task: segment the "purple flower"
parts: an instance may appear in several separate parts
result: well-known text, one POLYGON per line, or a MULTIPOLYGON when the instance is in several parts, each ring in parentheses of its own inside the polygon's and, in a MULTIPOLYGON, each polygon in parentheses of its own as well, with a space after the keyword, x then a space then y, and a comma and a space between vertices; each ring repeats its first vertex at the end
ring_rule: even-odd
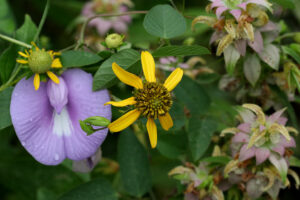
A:
POLYGON ((271 9, 271 4, 266 0, 209 0, 212 2, 211 7, 211 9, 216 9, 215 11, 218 19, 220 19, 222 14, 226 11, 228 11, 234 16, 236 20, 240 20, 239 19, 243 11, 246 11, 247 5, 250 4, 254 4, 258 5, 271 9))
MULTIPOLYGON (((129 1, 108 1, 98 0, 96 1, 92 1, 85 4, 82 10, 82 15, 87 18, 91 17, 98 14, 105 13, 120 13, 128 11, 128 7, 125 5, 132 6, 132 3, 129 1)), ((95 27, 100 35, 103 36, 111 29, 119 33, 126 33, 128 26, 128 25, 131 21, 131 18, 128 14, 124 16, 105 18, 99 17, 92 20, 89 24, 90 27, 95 27)))
POLYGON ((84 71, 77 69, 72 69, 64 72, 59 78, 61 84, 55 84, 51 81, 41 83, 39 91, 35 91, 32 85, 32 78, 26 80, 24 77, 16 86, 12 95, 10 110, 13 125, 17 135, 22 144, 29 153, 39 162, 48 165, 56 165, 62 162, 66 158, 73 160, 82 160, 93 156, 106 137, 108 129, 98 131, 89 136, 81 129, 79 121, 91 116, 100 116, 111 119, 111 107, 102 105, 110 100, 108 92, 104 90, 96 92, 92 92, 92 76, 84 71))

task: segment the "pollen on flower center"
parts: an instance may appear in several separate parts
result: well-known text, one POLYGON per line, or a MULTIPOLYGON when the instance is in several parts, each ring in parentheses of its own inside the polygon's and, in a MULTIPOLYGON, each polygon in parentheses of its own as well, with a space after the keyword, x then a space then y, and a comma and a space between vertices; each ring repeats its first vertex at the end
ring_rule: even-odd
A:
POLYGON ((152 118, 156 119, 159 115, 164 116, 170 109, 172 105, 172 101, 170 92, 165 88, 163 84, 152 82, 145 82, 143 85, 143 89, 137 89, 134 93, 135 100, 136 102, 135 106, 142 114, 148 118, 152 118))
POLYGON ((41 50, 37 51, 32 51, 28 59, 28 65, 34 73, 44 73, 48 71, 51 67, 52 61, 51 55, 48 52, 41 50))

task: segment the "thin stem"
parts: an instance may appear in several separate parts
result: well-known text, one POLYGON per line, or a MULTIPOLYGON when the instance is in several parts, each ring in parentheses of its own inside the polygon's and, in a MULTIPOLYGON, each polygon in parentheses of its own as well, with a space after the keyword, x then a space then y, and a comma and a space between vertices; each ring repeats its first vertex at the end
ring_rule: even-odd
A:
POLYGON ((12 83, 14 79, 20 71, 22 68, 20 65, 17 65, 17 67, 15 71, 13 73, 9 80, 4 84, 0 87, 0 92, 1 92, 7 88, 8 87, 12 85, 11 83, 12 83))
POLYGON ((74 45, 71 45, 63 49, 59 50, 59 52, 61 52, 69 50, 75 47, 76 45, 77 44, 72 44, 74 45))
POLYGON ((174 0, 169 0, 172 6, 177 10, 178 10, 174 2, 172 1, 174 0))
POLYGON ((22 46, 27 48, 31 48, 32 46, 28 44, 23 42, 10 37, 6 36, 2 34, 0 34, 0 38, 1 38, 12 43, 22 46))
POLYGON ((129 12, 117 13, 109 13, 111 14, 106 13, 93 16, 89 18, 83 23, 80 33, 79 39, 77 44, 75 48, 76 51, 83 43, 84 41, 84 35, 86 28, 86 27, 90 21, 96 18, 101 17, 109 17, 122 16, 126 15, 141 14, 145 14, 149 11, 127 11, 129 12))
POLYGON ((294 32, 290 33, 287 33, 277 38, 276 40, 280 42, 281 40, 289 37, 292 37, 299 33, 300 32, 294 32))
POLYGON ((34 41, 35 43, 38 38, 45 22, 48 12, 50 5, 50 0, 47 0, 45 7, 40 23, 37 31, 34 37, 33 41, 34 41))

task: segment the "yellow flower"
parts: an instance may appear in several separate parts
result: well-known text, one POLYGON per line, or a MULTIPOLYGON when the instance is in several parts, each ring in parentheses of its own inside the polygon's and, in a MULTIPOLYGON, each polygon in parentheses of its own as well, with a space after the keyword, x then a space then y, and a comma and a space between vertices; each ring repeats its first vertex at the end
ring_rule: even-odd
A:
POLYGON ((26 49, 24 54, 22 51, 17 53, 26 59, 17 59, 17 62, 23 64, 28 64, 29 68, 35 73, 33 82, 35 90, 38 90, 40 85, 40 74, 45 73, 47 73, 48 77, 54 82, 59 85, 59 80, 57 76, 52 72, 49 70, 52 68, 62 68, 62 65, 59 58, 53 58, 61 53, 56 52, 51 51, 53 50, 47 51, 46 52, 44 48, 40 50, 34 42, 32 42, 32 44, 35 48, 34 50, 30 48, 29 53, 26 49))
POLYGON ((134 74, 130 73, 126 71, 115 63, 112 64, 112 68, 117 77, 124 83, 135 88, 134 96, 119 102, 115 102, 111 101, 106 103, 105 105, 110 104, 117 107, 122 107, 130 105, 134 105, 135 109, 128 112, 113 122, 108 127, 111 132, 118 132, 125 129, 138 119, 140 115, 144 115, 147 119, 147 123, 146 125, 150 141, 152 148, 155 148, 157 144, 157 128, 155 123, 155 119, 159 119, 161 125, 164 130, 169 130, 173 126, 173 122, 169 112, 172 105, 172 100, 170 92, 172 91, 181 80, 183 75, 183 70, 179 68, 173 71, 163 84, 156 82, 155 71, 155 63, 152 56, 149 52, 145 51, 141 53, 142 67, 146 81, 142 82, 140 78, 134 74))

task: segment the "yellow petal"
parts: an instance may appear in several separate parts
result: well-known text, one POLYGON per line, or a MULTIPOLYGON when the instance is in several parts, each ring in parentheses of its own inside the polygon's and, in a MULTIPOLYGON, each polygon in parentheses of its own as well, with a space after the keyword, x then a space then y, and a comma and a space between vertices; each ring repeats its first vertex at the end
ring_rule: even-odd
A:
POLYGON ((40 77, 38 73, 36 73, 34 77, 34 81, 33 82, 35 90, 38 90, 40 85, 40 77))
POLYGON ((110 123, 108 127, 111 132, 118 132, 123 130, 129 126, 134 122, 137 120, 141 113, 136 109, 133 110, 128 112, 116 120, 114 122, 110 123))
POLYGON ((19 50, 18 54, 26 58, 30 57, 24 53, 20 51, 19 50))
POLYGON ((173 121, 169 113, 165 113, 167 114, 163 116, 160 116, 158 117, 161 125, 164 130, 168 131, 173 125, 173 121))
POLYGON ((129 72, 128 72, 122 68, 117 64, 114 62, 112 65, 112 69, 117 77, 119 78, 119 80, 126 84, 131 86, 137 89, 142 89, 143 87, 142 80, 137 76, 136 75, 129 72))
POLYGON ((259 131, 261 130, 257 129, 250 138, 247 148, 247 149, 251 148, 254 144, 262 138, 264 137, 267 132, 266 130, 265 130, 261 132, 259 131))
POLYGON ((147 51, 143 51, 141 54, 141 61, 144 74, 145 78, 148 82, 156 82, 155 71, 155 63, 153 58, 151 54, 147 51))
POLYGON ((227 47, 232 43, 234 38, 229 34, 228 34, 222 38, 219 43, 217 49, 216 55, 219 56, 220 56, 227 47))
POLYGON ((39 47, 35 44, 36 43, 32 41, 31 44, 33 46, 34 46, 36 51, 39 51, 40 50, 39 47))
POLYGON ((151 147, 154 148, 156 147, 157 143, 157 128, 153 118, 148 118, 147 123, 146 125, 150 141, 151 147))
POLYGON ((19 63, 23 64, 27 64, 29 62, 27 60, 17 59, 16 61, 19 63))
POLYGON ((183 70, 179 68, 178 68, 174 70, 165 81, 164 85, 167 89, 168 91, 172 91, 177 85, 181 80, 183 75, 183 70))
POLYGON ((278 133, 282 134, 289 142, 291 139, 291 138, 288 131, 285 126, 275 123, 273 123, 269 129, 269 132, 272 134, 278 133))
POLYGON ((105 105, 110 105, 108 104, 118 107, 122 107, 130 105, 132 105, 136 104, 135 98, 133 97, 129 97, 131 98, 128 98, 124 100, 118 102, 110 101, 104 104, 105 105))
POLYGON ((235 134, 239 132, 240 132, 240 130, 236 128, 227 128, 225 129, 221 132, 220 137, 223 137, 227 134, 232 133, 230 134, 235 134))
POLYGON ((53 72, 49 71, 47 71, 47 74, 48 76, 54 83, 59 84, 59 79, 53 72))
POLYGON ((63 67, 61 63, 59 58, 55 58, 52 62, 51 67, 54 68, 62 68, 63 67))
POLYGON ((241 106, 250 110, 256 114, 257 116, 257 120, 260 124, 264 125, 265 123, 265 115, 261 108, 258 106, 254 104, 244 104, 241 106))

